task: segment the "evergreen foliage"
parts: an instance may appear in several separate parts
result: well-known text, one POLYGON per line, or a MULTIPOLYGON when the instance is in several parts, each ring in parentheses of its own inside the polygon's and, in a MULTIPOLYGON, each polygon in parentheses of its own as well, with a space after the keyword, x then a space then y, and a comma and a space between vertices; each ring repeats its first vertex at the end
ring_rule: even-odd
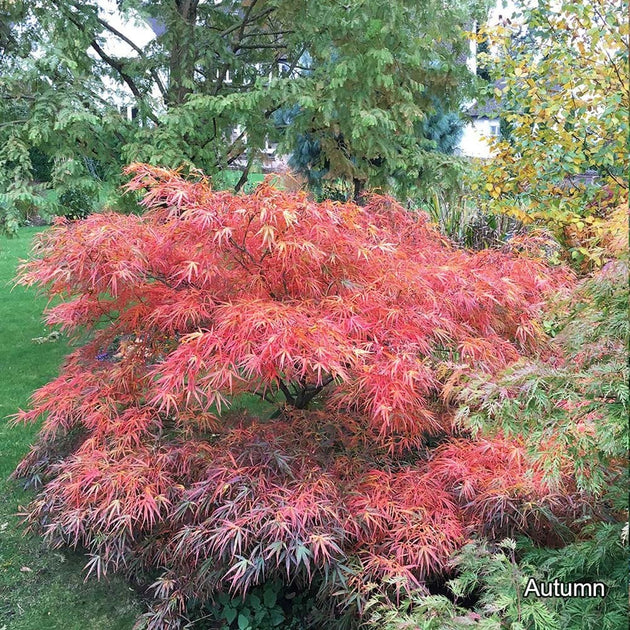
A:
MULTIPOLYGON (((344 187, 344 178, 335 177, 335 172, 331 170, 331 164, 322 149, 325 135, 321 133, 306 132, 297 134, 292 140, 293 151, 289 159, 289 167, 306 177, 309 187, 320 199, 329 198, 340 200, 348 200, 354 194, 361 191, 360 187, 355 189, 344 187)), ((416 124, 416 140, 419 150, 434 150, 446 155, 453 154, 458 145, 463 133, 463 122, 460 114, 454 111, 445 112, 438 106, 431 114, 427 113, 421 124, 416 124)), ((287 110, 280 110, 275 118, 277 124, 289 139, 293 133, 292 123, 299 114, 299 108, 295 107, 287 110)), ((416 187, 422 189, 425 194, 429 192, 429 178, 435 178, 437 174, 431 166, 427 165, 418 171, 417 176, 418 181, 416 187)), ((451 171, 455 171, 457 167, 455 162, 446 165, 451 171)), ((442 188, 447 189, 449 185, 442 182, 442 188)), ((337 140, 343 144, 343 138, 339 136, 337 140)), ((373 165, 380 166, 378 158, 373 165)))
POLYGON ((434 142, 437 150, 442 153, 447 154, 452 154, 458 146, 463 134, 463 122, 460 114, 454 111, 446 112, 439 107, 436 112, 427 117, 422 126, 422 134, 428 140, 434 142))

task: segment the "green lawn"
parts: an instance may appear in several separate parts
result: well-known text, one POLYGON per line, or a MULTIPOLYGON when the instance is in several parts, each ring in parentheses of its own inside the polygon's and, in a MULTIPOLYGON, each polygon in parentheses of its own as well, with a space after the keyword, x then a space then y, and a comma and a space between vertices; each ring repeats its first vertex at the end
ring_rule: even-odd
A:
POLYGON ((5 417, 25 406, 33 391, 56 375, 59 366, 68 349, 64 340, 37 344, 31 339, 48 334, 40 319, 46 299, 36 296, 35 291, 11 286, 18 260, 27 256, 32 237, 40 228, 22 228, 14 239, 0 238, 0 419, 0 537, 0 630, 117 630, 130 629, 143 608, 137 596, 121 579, 111 579, 99 583, 92 579, 85 584, 83 568, 87 558, 67 550, 48 550, 37 537, 23 535, 23 528, 15 514, 30 498, 16 483, 7 479, 35 436, 38 427, 11 427, 5 417))

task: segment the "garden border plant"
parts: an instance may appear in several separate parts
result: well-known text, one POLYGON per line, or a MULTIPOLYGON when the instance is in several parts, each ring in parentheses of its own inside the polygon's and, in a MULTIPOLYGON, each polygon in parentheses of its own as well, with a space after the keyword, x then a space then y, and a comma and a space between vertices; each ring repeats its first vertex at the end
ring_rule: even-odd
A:
POLYGON ((389 197, 373 196, 363 205, 310 201, 305 194, 277 191, 267 181, 248 196, 213 191, 203 177, 185 180, 173 171, 133 164, 129 189, 144 191, 142 217, 102 213, 77 222, 60 221, 40 239, 33 259, 21 268, 20 283, 40 286, 62 302, 48 310, 47 322, 83 338, 58 377, 35 393, 30 409, 18 413, 18 421, 44 420, 40 437, 16 473, 42 484, 26 515, 52 545, 84 546, 90 553, 89 571, 99 576, 114 569, 153 579, 154 604, 143 621, 148 628, 181 627, 195 602, 210 601, 220 592, 243 594, 269 579, 308 585, 316 576, 334 618, 360 614, 376 583, 387 589, 391 578, 406 592, 444 575, 450 557, 474 532, 498 539, 520 531, 545 544, 556 540, 553 523, 590 509, 567 465, 552 486, 517 436, 473 437, 453 424, 452 382, 468 370, 492 375, 521 356, 545 354, 545 337, 538 320, 546 294, 572 284, 571 273, 534 258, 523 239, 513 250, 471 252, 455 247, 419 213, 408 212, 389 197), (227 410, 231 402, 255 395, 272 407, 264 416, 227 410))

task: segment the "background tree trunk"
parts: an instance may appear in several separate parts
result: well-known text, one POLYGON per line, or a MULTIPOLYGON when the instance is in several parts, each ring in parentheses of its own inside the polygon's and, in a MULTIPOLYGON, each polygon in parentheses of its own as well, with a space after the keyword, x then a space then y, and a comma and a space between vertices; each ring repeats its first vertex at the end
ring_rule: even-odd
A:
POLYGON ((176 105, 183 103, 187 94, 191 92, 191 84, 193 79, 194 63, 195 24, 197 16, 198 0, 175 0, 175 9, 177 14, 176 23, 173 27, 171 38, 171 51, 169 67, 169 81, 167 102, 169 106, 176 105))

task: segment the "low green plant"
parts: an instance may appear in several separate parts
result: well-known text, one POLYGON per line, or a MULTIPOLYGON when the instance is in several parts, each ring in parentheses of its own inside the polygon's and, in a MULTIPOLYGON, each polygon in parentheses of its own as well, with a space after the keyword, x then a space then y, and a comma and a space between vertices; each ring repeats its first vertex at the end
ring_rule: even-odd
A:
POLYGON ((284 585, 276 580, 270 580, 252 589, 243 597, 233 597, 224 592, 218 595, 205 614, 190 625, 191 628, 199 628, 201 620, 205 620, 211 627, 220 630, 303 630, 308 627, 313 627, 309 621, 315 601, 309 590, 297 592, 299 589, 284 585))
POLYGON ((268 582, 263 586, 255 589, 242 598, 231 598, 223 592, 217 598, 215 616, 223 622, 220 630, 231 630, 236 627, 240 630, 271 630, 280 626, 285 622, 285 613, 278 603, 278 589, 276 583, 268 582))
POLYGON ((451 567, 457 575, 446 583, 446 591, 441 594, 433 594, 422 588, 401 600, 380 593, 369 601, 364 629, 380 630, 464 630, 473 626, 479 630, 620 630, 626 627, 628 610, 627 592, 627 534, 624 539, 624 525, 606 523, 584 529, 584 534, 591 534, 590 539, 580 540, 559 549, 539 548, 526 538, 506 539, 497 545, 478 540, 465 546, 452 558, 451 567), (538 583, 585 583, 602 582, 606 589, 605 597, 564 598, 558 597, 540 597, 528 591, 527 585, 532 577, 538 583))
POLYGON ((460 246, 479 250, 490 247, 500 247, 511 238, 524 232, 524 225, 513 217, 488 211, 479 204, 479 195, 475 191, 482 179, 478 162, 463 159, 457 156, 441 155, 441 163, 436 166, 437 177, 428 173, 423 173, 419 184, 408 197, 408 207, 424 209, 443 234, 460 246))
POLYGON ((480 249, 500 246, 516 235, 522 233, 524 227, 516 219, 504 215, 494 214, 481 209, 475 201, 465 193, 455 194, 446 194, 438 192, 434 192, 429 202, 424 206, 432 220, 440 229, 442 233, 461 246, 474 249, 480 249))
POLYGON ((364 627, 379 630, 465 630, 473 626, 479 630, 561 630, 558 616, 545 600, 531 595, 524 596, 528 580, 538 574, 536 567, 524 561, 519 562, 516 555, 517 543, 511 539, 505 539, 496 546, 484 541, 473 542, 463 547, 452 559, 451 567, 458 572, 457 577, 447 582, 446 594, 431 594, 425 589, 419 589, 410 596, 398 601, 381 594, 372 599, 367 606, 371 610, 364 627))
POLYGON ((594 523, 583 530, 582 539, 559 549, 538 548, 527 541, 524 546, 523 561, 537 567, 543 581, 550 582, 556 580, 567 583, 577 582, 584 583, 602 582, 605 586, 606 597, 582 598, 553 598, 548 601, 548 606, 558 618, 561 630, 621 630, 627 627, 628 619, 628 570, 627 523, 594 523))

